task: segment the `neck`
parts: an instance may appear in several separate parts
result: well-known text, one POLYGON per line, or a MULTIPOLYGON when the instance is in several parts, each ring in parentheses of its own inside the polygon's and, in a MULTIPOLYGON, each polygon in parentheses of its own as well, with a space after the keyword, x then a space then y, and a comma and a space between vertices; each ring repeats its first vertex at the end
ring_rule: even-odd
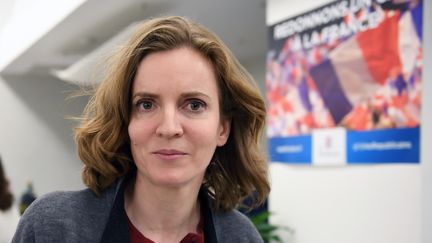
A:
POLYGON ((135 182, 131 184, 125 193, 125 210, 130 220, 139 231, 148 238, 156 242, 180 242, 182 238, 190 232, 196 232, 200 217, 200 207, 198 199, 199 186, 171 187, 163 187, 152 184, 142 179, 137 175, 135 182))

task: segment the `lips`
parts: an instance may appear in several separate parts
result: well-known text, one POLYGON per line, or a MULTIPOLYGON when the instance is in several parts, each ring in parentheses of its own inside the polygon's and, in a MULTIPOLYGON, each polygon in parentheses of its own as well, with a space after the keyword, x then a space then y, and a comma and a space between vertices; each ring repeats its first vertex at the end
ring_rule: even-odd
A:
POLYGON ((173 149, 163 149, 155 151, 152 153, 157 156, 161 159, 166 160, 173 160, 178 159, 182 157, 188 155, 185 152, 173 149))

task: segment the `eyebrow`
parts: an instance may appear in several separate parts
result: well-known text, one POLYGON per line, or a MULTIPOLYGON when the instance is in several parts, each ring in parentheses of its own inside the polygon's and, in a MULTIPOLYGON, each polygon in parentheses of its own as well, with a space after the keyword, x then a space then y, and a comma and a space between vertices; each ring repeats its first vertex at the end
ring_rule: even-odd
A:
POLYGON ((210 96, 204 93, 197 91, 191 91, 193 92, 188 92, 181 95, 182 98, 189 98, 198 97, 202 96, 208 99, 210 99, 210 96))
POLYGON ((156 98, 158 97, 158 95, 153 93, 147 92, 135 92, 137 93, 133 94, 132 99, 133 100, 137 97, 141 97, 156 98))
MULTIPOLYGON (((202 96, 208 99, 210 99, 210 96, 202 92, 196 91, 193 91, 189 92, 181 94, 181 98, 187 98, 200 97, 202 96)), ((157 94, 149 92, 135 92, 137 93, 133 94, 132 99, 133 100, 137 97, 142 97, 151 98, 155 99, 159 97, 157 94)))

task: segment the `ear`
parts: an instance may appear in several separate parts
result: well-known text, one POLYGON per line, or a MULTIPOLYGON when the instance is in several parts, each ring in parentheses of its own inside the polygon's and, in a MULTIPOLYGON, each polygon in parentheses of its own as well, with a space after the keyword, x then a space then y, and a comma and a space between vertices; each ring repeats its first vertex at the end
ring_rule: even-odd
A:
POLYGON ((227 141, 230 133, 231 125, 231 120, 229 119, 223 119, 219 127, 218 132, 217 145, 220 147, 224 145, 227 141))

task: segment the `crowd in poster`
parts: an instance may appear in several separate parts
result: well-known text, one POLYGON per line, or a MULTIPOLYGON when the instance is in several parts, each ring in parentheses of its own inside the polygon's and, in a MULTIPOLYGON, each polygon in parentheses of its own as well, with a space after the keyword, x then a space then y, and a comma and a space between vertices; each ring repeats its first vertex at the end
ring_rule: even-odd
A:
POLYGON ((419 163, 419 151, 422 69, 422 0, 343 0, 333 2, 297 16, 291 17, 269 27, 269 49, 267 55, 267 63, 266 86, 269 105, 268 122, 269 152, 272 161, 291 163, 336 164, 365 163, 419 163))

